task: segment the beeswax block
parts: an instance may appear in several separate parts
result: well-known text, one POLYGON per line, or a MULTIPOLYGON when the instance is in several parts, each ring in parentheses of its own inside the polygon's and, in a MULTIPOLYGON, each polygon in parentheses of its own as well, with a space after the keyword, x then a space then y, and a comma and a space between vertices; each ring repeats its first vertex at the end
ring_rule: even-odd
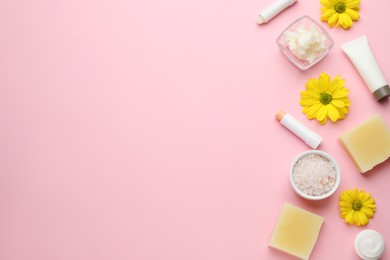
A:
POLYGON ((269 246, 295 256, 302 259, 309 259, 311 253, 316 243, 324 218, 312 213, 287 203, 285 203, 280 214, 271 238, 269 242, 269 246))
POLYGON ((390 156, 390 130, 380 115, 376 114, 347 132, 341 135, 338 139, 357 167, 360 173, 364 173, 370 170, 377 165, 387 160, 390 156))

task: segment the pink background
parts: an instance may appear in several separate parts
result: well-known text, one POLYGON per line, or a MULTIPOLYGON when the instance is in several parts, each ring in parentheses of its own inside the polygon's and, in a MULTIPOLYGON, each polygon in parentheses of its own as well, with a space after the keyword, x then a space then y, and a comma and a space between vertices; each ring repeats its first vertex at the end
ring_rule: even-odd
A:
POLYGON ((390 126, 390 101, 377 103, 339 45, 365 34, 385 75, 390 80, 390 39, 387 34, 390 1, 361 2, 361 19, 348 31, 323 25, 335 40, 335 46, 325 59, 308 71, 298 71, 282 54, 275 43, 277 36, 291 22, 305 13, 319 21, 320 1, 302 0, 263 26, 255 24, 258 12, 272 1, 226 1, 62 0, 0 0, 0 260, 119 259, 145 260, 160 259, 174 260, 217 259, 290 259, 287 255, 268 247, 268 242, 283 203, 288 202, 325 217, 325 222, 312 255, 312 259, 358 259, 353 248, 353 240, 358 232, 367 228, 379 230, 390 247, 390 230, 388 222, 390 211, 390 160, 363 177, 335 138, 375 113, 380 113, 390 126), (343 174, 340 189, 328 200, 320 202, 305 201, 295 194, 289 184, 288 171, 293 157, 310 148, 275 120, 274 114, 282 108, 325 138, 319 148, 337 158, 343 174), (341 74, 350 90, 351 109, 345 120, 324 125, 306 119, 299 104, 300 92, 309 78, 318 76, 322 71, 334 76, 341 74), (348 226, 339 216, 338 196, 341 191, 355 187, 371 192, 377 203, 377 212, 374 219, 365 227, 348 226))

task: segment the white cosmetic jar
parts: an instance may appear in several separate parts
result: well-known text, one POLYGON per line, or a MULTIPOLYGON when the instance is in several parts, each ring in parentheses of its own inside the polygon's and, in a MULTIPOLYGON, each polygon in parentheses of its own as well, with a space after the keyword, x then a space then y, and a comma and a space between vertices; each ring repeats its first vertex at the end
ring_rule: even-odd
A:
POLYGON ((303 198, 310 200, 321 200, 329 197, 336 191, 340 183, 341 177, 341 172, 337 162, 331 155, 319 150, 308 150, 298 155, 293 161, 290 168, 290 181, 293 188, 296 193, 303 198))
POLYGON ((385 243, 384 239, 381 234, 374 230, 366 229, 367 230, 360 231, 355 238, 354 243, 355 250, 358 255, 361 259, 368 260, 375 260, 379 259, 383 256, 385 249, 385 243))

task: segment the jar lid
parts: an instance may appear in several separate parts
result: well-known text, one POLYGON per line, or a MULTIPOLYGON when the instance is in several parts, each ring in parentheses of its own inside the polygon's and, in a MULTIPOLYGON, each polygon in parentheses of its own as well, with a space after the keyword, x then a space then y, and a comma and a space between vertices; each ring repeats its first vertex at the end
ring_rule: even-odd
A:
POLYGON ((361 259, 368 260, 376 260, 378 259, 382 256, 384 252, 385 246, 384 240, 381 234, 376 231, 368 229, 360 232, 355 238, 354 244, 355 250, 358 255, 361 259))

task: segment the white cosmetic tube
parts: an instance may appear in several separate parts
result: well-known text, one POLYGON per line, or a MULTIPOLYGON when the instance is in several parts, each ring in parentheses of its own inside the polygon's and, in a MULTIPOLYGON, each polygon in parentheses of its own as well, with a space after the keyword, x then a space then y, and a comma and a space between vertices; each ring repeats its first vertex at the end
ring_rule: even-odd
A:
POLYGON ((363 79, 372 94, 373 94, 377 101, 384 99, 390 96, 390 89, 388 84, 374 56, 370 47, 366 36, 362 36, 354 40, 344 44, 341 46, 342 50, 346 53, 363 79))
POLYGON ((289 114, 282 111, 278 111, 276 115, 277 120, 284 126, 300 138, 307 144, 312 148, 315 149, 319 146, 322 141, 322 137, 320 136, 316 133, 308 128, 292 116, 289 114))
POLYGON ((276 0, 276 1, 272 3, 272 4, 262 11, 260 13, 257 22, 258 24, 262 24, 267 22, 273 18, 275 16, 288 7, 294 4, 298 0, 276 0))

